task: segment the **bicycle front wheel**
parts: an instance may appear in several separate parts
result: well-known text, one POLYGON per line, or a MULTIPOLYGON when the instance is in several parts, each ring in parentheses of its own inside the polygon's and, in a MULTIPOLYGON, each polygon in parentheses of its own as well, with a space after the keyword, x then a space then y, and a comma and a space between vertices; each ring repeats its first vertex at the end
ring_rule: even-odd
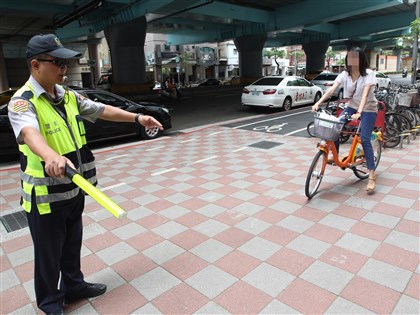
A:
POLYGON ((305 187, 305 194, 309 199, 313 197, 317 192, 322 180, 327 162, 327 155, 324 151, 320 150, 315 156, 309 169, 307 176, 305 187))
MULTIPOLYGON (((352 167, 353 173, 354 171, 355 176, 361 179, 367 179, 369 176, 369 169, 368 171, 366 160, 364 156, 357 156, 356 155, 354 163, 356 164, 352 167)), ((371 140, 374 156, 374 160, 375 164, 374 169, 376 170, 377 167, 381 158, 381 154, 382 150, 381 142, 376 138, 372 140, 371 140)), ((360 142, 357 146, 361 146, 360 142)))
POLYGON ((307 132, 311 137, 315 137, 314 130, 314 123, 313 121, 311 122, 307 125, 307 132))

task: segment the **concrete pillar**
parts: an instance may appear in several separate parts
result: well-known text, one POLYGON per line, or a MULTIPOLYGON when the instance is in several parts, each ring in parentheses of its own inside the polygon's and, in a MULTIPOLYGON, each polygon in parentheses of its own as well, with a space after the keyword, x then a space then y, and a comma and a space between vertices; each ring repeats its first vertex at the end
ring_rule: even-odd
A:
POLYGON ((161 82, 161 83, 163 82, 162 73, 162 65, 155 65, 154 72, 154 77, 155 81, 161 82))
POLYGON ((319 71, 323 71, 325 67, 325 55, 327 50, 329 46, 329 41, 318 41, 320 42, 315 42, 303 43, 302 47, 306 55, 306 73, 309 74, 319 71))
POLYGON ((89 42, 89 40, 87 44, 88 48, 89 59, 89 63, 91 70, 91 82, 92 87, 96 87, 96 85, 100 77, 101 73, 101 64, 99 56, 99 52, 98 47, 99 43, 95 42, 89 42))
POLYGON ((9 87, 8 79, 7 75, 5 62, 3 50, 2 45, 2 43, 0 43, 0 91, 7 90, 9 87))
POLYGON ((219 65, 215 64, 214 67, 214 77, 215 79, 219 79, 219 65))
POLYGON ((112 72, 113 80, 112 91, 119 93, 137 93, 148 92, 151 85, 146 83, 146 66, 144 48, 147 24, 144 16, 128 22, 112 25, 105 29, 105 35, 110 49, 112 61, 112 72))
POLYGON ((254 81, 262 76, 262 50, 266 41, 267 37, 266 35, 245 35, 234 39, 234 42, 239 53, 239 70, 241 83, 250 83, 254 81))

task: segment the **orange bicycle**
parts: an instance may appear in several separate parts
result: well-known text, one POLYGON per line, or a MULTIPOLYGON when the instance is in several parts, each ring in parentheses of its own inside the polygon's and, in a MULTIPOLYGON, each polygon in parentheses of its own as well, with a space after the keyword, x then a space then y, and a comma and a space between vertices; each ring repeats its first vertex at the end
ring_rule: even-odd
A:
MULTIPOLYGON (((307 175, 305 187, 305 195, 310 199, 316 194, 323 178, 328 161, 329 152, 331 151, 335 162, 331 163, 344 170, 348 168, 352 170, 357 177, 361 179, 367 179, 369 175, 360 136, 361 123, 358 124, 357 128, 353 134, 353 138, 348 155, 340 159, 334 143, 338 138, 345 122, 338 121, 336 117, 324 112, 317 112, 314 118, 314 135, 321 139, 317 145, 319 150, 313 159, 307 175)), ((382 147, 381 145, 382 137, 381 131, 373 131, 371 140, 374 153, 375 165, 375 170, 378 165, 381 157, 382 147)), ((351 119, 347 115, 346 120, 351 119)))

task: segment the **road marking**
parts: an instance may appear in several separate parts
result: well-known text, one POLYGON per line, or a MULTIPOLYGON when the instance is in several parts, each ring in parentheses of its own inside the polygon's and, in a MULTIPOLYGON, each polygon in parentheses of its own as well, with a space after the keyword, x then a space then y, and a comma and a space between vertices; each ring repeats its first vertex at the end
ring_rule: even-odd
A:
POLYGON ((234 150, 231 152, 236 152, 241 151, 247 148, 245 147, 241 147, 241 148, 234 150))
POLYGON ((199 163, 213 159, 217 158, 219 156, 213 156, 200 160, 193 162, 195 163, 199 163))
POLYGON ((163 146, 156 146, 158 147, 154 147, 146 150, 146 151, 150 151, 157 150, 165 147, 163 146))
POLYGON ((220 131, 216 132, 209 134, 210 136, 220 134, 218 133, 222 133, 225 131, 220 131))
POLYGON ((107 160, 111 160, 122 157, 129 155, 127 154, 122 154, 124 155, 119 155, 107 158, 105 159, 107 160))
POLYGON ((191 138, 193 139, 183 140, 185 141, 181 141, 178 143, 185 143, 193 141, 195 141, 195 138, 191 138))
POLYGON ((243 125, 234 127, 231 129, 237 129, 248 126, 261 123, 264 122, 280 119, 286 118, 292 116, 301 114, 306 113, 312 111, 310 110, 306 110, 308 111, 304 111, 287 115, 279 117, 272 118, 270 119, 262 120, 258 121, 243 125))
POLYGON ((152 173, 151 175, 154 176, 160 175, 165 173, 170 172, 177 169, 178 168, 172 168, 170 169, 166 169, 159 172, 152 173))
POLYGON ((121 183, 109 186, 106 187, 101 190, 103 191, 109 190, 111 189, 122 186, 127 185, 127 184, 123 182, 121 183))
POLYGON ((307 127, 303 128, 302 128, 286 134, 283 134, 286 136, 291 135, 297 133, 301 131, 307 130, 307 127))
POLYGON ((281 124, 269 126, 258 126, 253 128, 254 131, 260 131, 262 130, 268 132, 268 133, 281 131, 283 126, 289 124, 287 123, 283 123, 281 124))

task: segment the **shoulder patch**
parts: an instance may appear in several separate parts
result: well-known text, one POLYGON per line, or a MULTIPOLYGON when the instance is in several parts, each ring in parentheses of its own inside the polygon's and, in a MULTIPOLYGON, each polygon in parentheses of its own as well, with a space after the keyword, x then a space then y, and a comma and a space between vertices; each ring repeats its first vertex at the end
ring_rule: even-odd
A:
POLYGON ((13 112, 20 113, 28 111, 29 107, 29 101, 20 99, 12 101, 12 104, 11 109, 13 112))

